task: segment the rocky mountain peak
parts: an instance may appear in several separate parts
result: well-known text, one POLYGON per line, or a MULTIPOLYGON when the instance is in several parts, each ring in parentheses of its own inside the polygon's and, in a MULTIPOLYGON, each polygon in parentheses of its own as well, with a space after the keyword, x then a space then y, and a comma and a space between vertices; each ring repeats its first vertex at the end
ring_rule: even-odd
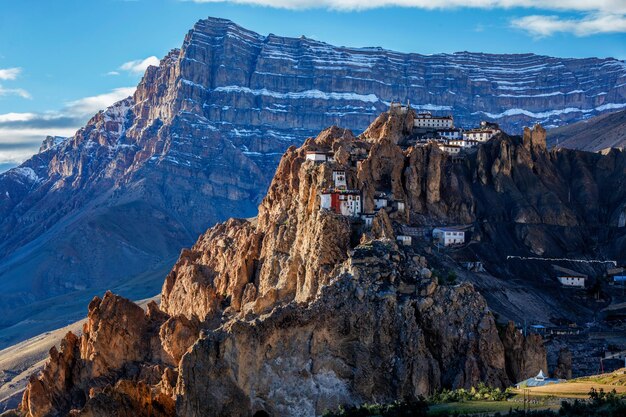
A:
POLYGON ((523 133, 523 142, 525 147, 529 150, 532 148, 543 149, 545 150, 547 145, 546 142, 546 131, 541 125, 537 124, 531 129, 525 126, 523 133))
POLYGON ((40 153, 44 152, 57 146, 64 142, 67 138, 66 137, 56 136, 47 136, 42 143, 40 147, 39 152, 40 153))

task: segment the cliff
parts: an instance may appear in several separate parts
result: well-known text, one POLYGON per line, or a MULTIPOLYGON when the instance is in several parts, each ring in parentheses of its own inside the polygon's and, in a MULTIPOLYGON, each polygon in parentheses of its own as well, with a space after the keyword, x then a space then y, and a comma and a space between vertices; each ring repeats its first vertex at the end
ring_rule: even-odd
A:
MULTIPOLYGON (((20 407, 13 415, 35 417, 71 413, 76 416, 123 415, 250 416, 261 410, 276 416, 313 416, 342 405, 426 395, 444 387, 470 387, 482 382, 503 388, 545 362, 545 351, 540 337, 523 338, 513 327, 500 337, 487 302, 469 283, 441 285, 419 245, 399 245, 395 239, 399 230, 418 214, 434 217, 477 216, 473 204, 462 214, 444 207, 448 194, 435 191, 444 177, 436 173, 453 161, 433 146, 402 148, 396 144, 413 113, 402 116, 386 112, 360 137, 333 126, 298 148, 290 147, 282 159, 255 220, 229 220, 208 230, 190 250, 184 250, 163 285, 161 306, 151 303, 145 311, 111 292, 89 303, 89 319, 80 338, 68 333, 59 351, 55 347, 42 374, 32 377, 20 407), (320 191, 333 186, 336 171, 345 172, 347 187, 362 190, 364 208, 374 207, 374 194, 384 191, 408 204, 375 211, 370 227, 360 219, 320 208, 320 191), (307 151, 332 153, 332 159, 323 163, 306 159, 307 151)), ((530 130, 526 139, 502 137, 482 147, 482 153, 506 143, 532 160, 546 153, 542 129, 530 130)), ((488 165, 509 165, 501 160, 488 165)))
MULTIPOLYGON (((182 45, 147 70, 134 95, 97 114, 70 139, 46 139, 40 153, 0 178, 0 346, 57 327, 83 315, 77 308, 54 312, 49 305, 70 304, 77 299, 90 299, 94 293, 117 287, 126 296, 138 299, 153 296, 156 278, 173 264, 180 247, 188 246, 208 227, 231 216, 251 217, 265 192, 282 153, 291 145, 299 146, 322 127, 340 123, 361 132, 393 100, 410 100, 415 109, 455 114, 457 124, 470 126, 485 118, 495 120, 511 132, 538 121, 553 127, 624 106, 626 90, 626 69, 623 62, 613 59, 563 59, 529 54, 497 55, 465 52, 433 55, 403 54, 378 48, 341 48, 310 39, 259 35, 220 18, 199 21, 186 36, 182 45), (36 324, 13 326, 35 316, 36 324)), ((437 204, 437 190, 427 189, 427 205, 437 204)), ((419 149, 412 158, 428 157, 419 149)), ((468 214, 470 207, 457 207, 468 214)))

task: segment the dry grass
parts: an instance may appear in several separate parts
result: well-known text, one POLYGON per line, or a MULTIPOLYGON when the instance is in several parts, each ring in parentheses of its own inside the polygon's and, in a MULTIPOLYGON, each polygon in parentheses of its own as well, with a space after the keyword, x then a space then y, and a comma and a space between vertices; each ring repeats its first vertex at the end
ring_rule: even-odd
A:
POLYGON ((622 368, 613 372, 597 375, 585 377, 578 378, 572 381, 577 382, 594 383, 613 386, 614 388, 621 387, 626 387, 626 368, 622 368))
MULTIPOLYGON (((602 389, 607 392, 612 391, 614 388, 617 393, 626 394, 626 385, 613 385, 608 383, 604 383, 596 381, 580 381, 580 379, 558 384, 552 384, 540 387, 527 388, 532 396, 553 396, 563 398, 587 398, 592 388, 598 390, 602 389)), ((515 391, 521 393, 523 390, 517 390, 515 391)), ((587 377, 591 379, 595 377, 587 377)))

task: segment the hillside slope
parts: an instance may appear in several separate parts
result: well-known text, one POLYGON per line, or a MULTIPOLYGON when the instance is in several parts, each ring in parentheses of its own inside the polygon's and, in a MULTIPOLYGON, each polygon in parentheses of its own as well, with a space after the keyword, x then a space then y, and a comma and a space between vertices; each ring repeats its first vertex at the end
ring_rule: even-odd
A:
POLYGON ((585 150, 594 152, 603 150, 609 148, 623 148, 626 144, 626 110, 597 116, 590 119, 553 129, 549 129, 547 138, 550 146, 556 146, 565 148, 585 150))

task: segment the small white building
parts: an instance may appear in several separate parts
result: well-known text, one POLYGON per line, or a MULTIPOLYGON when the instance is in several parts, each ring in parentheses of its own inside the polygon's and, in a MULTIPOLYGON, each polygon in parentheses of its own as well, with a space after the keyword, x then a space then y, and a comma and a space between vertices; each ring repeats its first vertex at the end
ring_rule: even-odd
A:
POLYGON ((320 194, 320 208, 322 209, 326 209, 330 210, 332 207, 332 195, 329 191, 325 191, 320 194))
POLYGON ((429 112, 425 112, 423 113, 419 113, 414 120, 414 127, 418 128, 439 129, 452 129, 454 126, 453 119, 453 115, 445 116, 434 116, 429 112))
POLYGON ((486 128, 482 128, 478 129, 474 129, 467 131, 463 132, 463 138, 467 141, 471 140, 483 143, 488 141, 494 136, 499 133, 500 133, 500 129, 486 128))
POLYGON ((563 286, 567 287, 584 288, 587 277, 586 275, 566 268, 561 267, 557 265, 553 265, 553 269, 555 270, 557 279, 563 286))
POLYGON ((360 191, 356 190, 324 189, 320 193, 320 209, 326 209, 331 210, 338 214, 346 216, 360 216, 362 209, 362 201, 360 191))
POLYGON ((432 236, 440 245, 447 246, 463 244, 465 243, 465 231, 457 227, 439 227, 434 229, 433 228, 432 236))
POLYGON ((448 140, 461 139, 463 135, 461 129, 457 129, 454 128, 450 129, 443 129, 437 130, 437 134, 441 137, 448 140))
POLYGON ((403 235, 398 235, 397 237, 397 241, 401 244, 405 246, 410 246, 412 243, 412 238, 411 236, 403 235))
POLYGON ((361 214, 361 219, 363 220, 366 227, 369 228, 372 226, 374 217, 375 217, 375 214, 371 213, 367 214, 361 214))
POLYGON ((340 214, 347 216, 360 216, 362 209, 361 197, 360 193, 347 193, 345 194, 339 194, 340 214))
POLYGON ((316 162, 325 162, 328 160, 332 159, 327 152, 321 151, 306 151, 306 160, 310 160, 316 162))
POLYGON ((457 138, 459 139, 451 139, 447 141, 447 144, 453 146, 457 146, 462 148, 466 146, 467 145, 467 141, 466 141, 461 138, 457 138))
POLYGON ((585 286, 585 278, 581 277, 575 277, 559 276, 558 279, 561 284, 565 286, 572 287, 577 287, 584 288, 585 286))
POLYGON ((458 154, 460 153, 462 148, 458 145, 454 145, 443 143, 439 143, 438 146, 441 151, 451 154, 458 154))
POLYGON ((374 196, 374 205, 377 210, 388 206, 388 200, 386 196, 380 194, 374 196))
POLYGON ((333 172, 333 179, 335 188, 342 189, 346 189, 347 187, 346 174, 344 170, 336 170, 334 171, 333 172))

